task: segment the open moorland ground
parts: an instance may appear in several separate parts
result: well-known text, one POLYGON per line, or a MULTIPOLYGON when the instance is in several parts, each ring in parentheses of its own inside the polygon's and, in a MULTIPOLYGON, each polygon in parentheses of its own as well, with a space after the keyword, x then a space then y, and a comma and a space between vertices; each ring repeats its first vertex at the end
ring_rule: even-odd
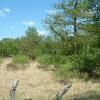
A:
MULTIPOLYGON (((20 68, 16 68, 16 66, 11 66, 10 68, 11 62, 12 64, 12 59, 10 58, 4 58, 2 63, 0 65, 0 100, 9 100, 9 91, 12 83, 15 78, 19 79, 19 84, 17 88, 17 99, 20 100, 24 100, 27 96, 32 98, 32 100, 53 100, 53 99, 58 91, 62 89, 64 86, 64 85, 57 81, 53 76, 53 72, 51 71, 44 71, 43 69, 39 69, 38 66, 40 64, 35 61, 31 61, 26 69, 20 68)), ((66 94, 63 98, 65 100, 68 98, 68 100, 100 100, 100 82, 98 81, 85 81, 87 82, 80 80, 73 80, 73 84, 71 89, 66 94)), ((66 83, 65 86, 67 83, 66 81, 66 83)))

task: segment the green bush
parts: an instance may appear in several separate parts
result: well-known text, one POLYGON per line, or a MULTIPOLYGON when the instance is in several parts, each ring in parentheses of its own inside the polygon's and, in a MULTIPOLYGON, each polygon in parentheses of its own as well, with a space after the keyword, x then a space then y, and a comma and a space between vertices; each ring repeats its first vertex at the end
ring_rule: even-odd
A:
POLYGON ((93 52, 89 52, 85 51, 80 53, 76 55, 73 55, 69 57, 64 56, 60 57, 62 56, 58 57, 62 60, 58 60, 59 62, 57 64, 56 70, 58 77, 66 79, 67 78, 82 78, 87 79, 93 77, 91 78, 95 77, 93 78, 100 76, 100 54, 99 50, 97 51, 98 50, 93 50, 93 52))
POLYGON ((73 70, 73 64, 70 62, 65 63, 67 64, 62 64, 58 65, 57 70, 56 68, 56 73, 57 77, 61 77, 59 78, 64 79, 70 78, 77 77, 79 76, 79 73, 75 72, 73 72, 72 68, 73 70))
POLYGON ((100 69, 100 60, 99 62, 100 56, 100 52, 98 51, 96 51, 93 53, 88 52, 88 53, 84 51, 84 52, 81 53, 75 57, 74 64, 75 67, 73 68, 79 72, 83 73, 87 73, 89 76, 90 77, 96 74, 96 71, 99 67, 100 69))
POLYGON ((53 56, 51 55, 42 55, 37 57, 37 61, 42 64, 54 64, 55 62, 55 60, 53 56))
POLYGON ((38 56, 37 59, 40 63, 45 64, 65 64, 68 60, 69 62, 69 57, 60 55, 40 55, 42 56, 38 56))
POLYGON ((1 41, 0 42, 0 56, 7 57, 18 54, 19 53, 19 49, 17 43, 12 39, 5 39, 1 41))
POLYGON ((29 63, 29 58, 27 56, 23 55, 17 55, 13 57, 13 62, 16 64, 25 64, 29 63))
POLYGON ((56 63, 61 64, 65 64, 70 61, 70 57, 68 56, 61 55, 57 55, 56 57, 55 55, 55 59, 56 63))

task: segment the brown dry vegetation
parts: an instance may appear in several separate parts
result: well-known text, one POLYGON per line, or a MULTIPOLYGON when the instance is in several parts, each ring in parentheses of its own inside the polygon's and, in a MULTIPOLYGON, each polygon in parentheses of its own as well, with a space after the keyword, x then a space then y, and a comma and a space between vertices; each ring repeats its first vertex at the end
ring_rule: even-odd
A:
MULTIPOLYGON (((9 91, 12 83, 15 78, 16 80, 16 78, 20 80, 17 90, 17 96, 18 100, 24 100, 25 96, 26 98, 27 96, 32 98, 32 100, 53 100, 54 97, 58 91, 64 87, 64 85, 56 81, 55 80, 52 74, 54 73, 50 71, 45 71, 37 67, 39 64, 35 61, 30 61, 30 63, 26 69, 19 68, 17 65, 13 65, 12 63, 12 59, 11 58, 7 58, 5 59, 4 59, 2 64, 0 66, 0 100, 8 100, 9 96, 9 91), (12 67, 18 67, 17 69, 15 68, 12 69, 12 67), (11 66, 11 69, 10 67, 11 66)), ((63 98, 65 100, 66 100, 67 96, 70 100, 100 100, 100 82, 94 82, 94 83, 91 81, 85 82, 83 81, 73 80, 73 85, 71 89, 69 91, 63 98)))
MULTIPOLYGON (((9 68, 9 71, 7 65, 10 64, 11 66, 11 60, 10 58, 8 59, 4 59, 4 63, 1 64, 0 69, 0 82, 1 80, 0 85, 0 100, 4 99, 3 98, 7 99, 9 96, 9 89, 14 79, 18 78, 20 80, 17 90, 18 99, 19 97, 22 100, 24 100, 25 96, 28 96, 35 99, 39 99, 40 100, 42 96, 43 99, 52 98, 54 96, 58 89, 59 89, 63 86, 60 84, 56 83, 53 79, 52 74, 51 76, 52 72, 46 72, 42 70, 39 70, 37 67, 38 63, 36 62, 30 62, 30 63, 27 69, 23 70, 20 69, 15 71, 16 70, 10 70, 9 68)), ((15 65, 14 67, 16 67, 15 65)))

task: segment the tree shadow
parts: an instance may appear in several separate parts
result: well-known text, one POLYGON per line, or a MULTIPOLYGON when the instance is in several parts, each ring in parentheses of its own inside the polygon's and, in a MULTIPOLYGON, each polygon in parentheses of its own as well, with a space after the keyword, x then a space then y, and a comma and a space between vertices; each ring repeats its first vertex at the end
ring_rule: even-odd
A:
POLYGON ((67 100, 100 100, 100 93, 95 91, 88 91, 82 94, 79 94, 72 97, 68 97, 70 98, 67 100))

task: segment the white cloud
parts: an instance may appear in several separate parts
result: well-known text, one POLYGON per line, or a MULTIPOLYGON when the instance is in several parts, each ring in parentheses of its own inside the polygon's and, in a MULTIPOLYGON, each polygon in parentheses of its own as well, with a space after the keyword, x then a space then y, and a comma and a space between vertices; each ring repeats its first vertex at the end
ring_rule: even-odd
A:
POLYGON ((22 24, 29 26, 34 26, 35 25, 34 21, 30 20, 26 20, 22 21, 22 24))
POLYGON ((10 13, 11 11, 11 9, 7 8, 3 8, 3 9, 6 13, 10 13))
POLYGON ((0 16, 3 16, 11 12, 11 9, 7 8, 3 8, 1 9, 0 10, 0 16))
POLYGON ((46 35, 48 34, 44 31, 38 31, 38 34, 41 35, 46 35))
POLYGON ((48 10, 47 13, 51 15, 56 14, 56 11, 54 10, 48 10))

